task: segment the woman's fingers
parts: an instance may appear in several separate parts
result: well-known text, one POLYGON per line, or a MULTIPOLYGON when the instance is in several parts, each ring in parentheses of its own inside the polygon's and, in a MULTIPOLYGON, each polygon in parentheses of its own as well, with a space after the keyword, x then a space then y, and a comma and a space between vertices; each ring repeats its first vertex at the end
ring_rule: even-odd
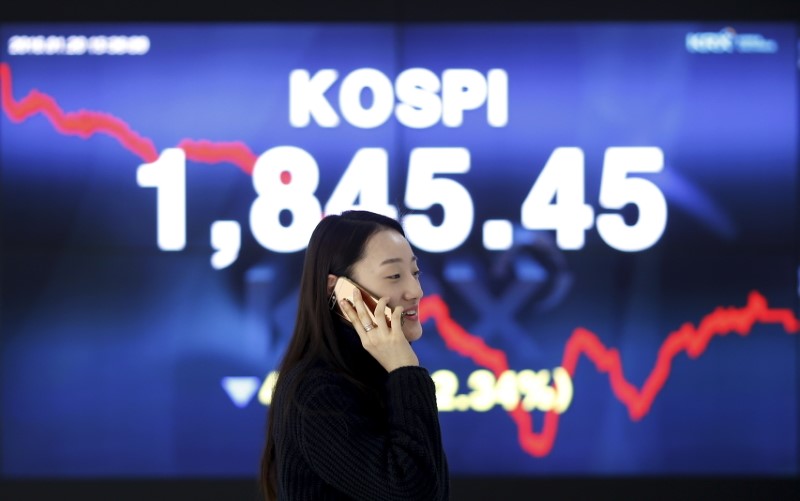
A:
POLYGON ((358 290, 353 293, 353 303, 348 305, 349 300, 342 300, 343 308, 354 327, 361 340, 363 347, 389 372, 399 367, 419 364, 418 359, 402 332, 402 322, 403 306, 398 306, 392 312, 391 329, 383 312, 388 302, 388 298, 381 298, 376 307, 374 322, 358 290))
POLYGON ((386 318, 385 311, 389 298, 387 297, 383 297, 378 300, 374 313, 373 311, 376 324, 382 328, 386 328, 388 332, 391 327, 387 324, 390 320, 386 318))
POLYGON ((376 327, 376 325, 362 298, 361 293, 357 288, 353 294, 353 302, 357 315, 358 323, 360 323, 363 330, 367 332, 376 327))
POLYGON ((393 311, 390 319, 384 314, 389 298, 385 297, 379 298, 374 312, 370 312, 361 295, 361 291, 355 290, 353 294, 353 300, 342 300, 342 304, 347 303, 343 308, 348 318, 359 333, 368 332, 374 329, 387 333, 392 332, 394 325, 401 326, 403 309, 400 305, 393 311), (360 323, 361 329, 358 329, 360 323))
POLYGON ((341 309, 345 316, 351 323, 355 323, 353 319, 357 318, 357 313, 355 309, 351 300, 347 299, 340 299, 339 302, 341 309))
POLYGON ((360 291, 356 289, 353 293, 353 302, 355 306, 357 313, 358 321, 361 325, 365 332, 371 330, 373 323, 370 317, 362 298, 360 291))
POLYGON ((402 318, 404 310, 403 306, 399 305, 392 311, 391 320, 391 325, 392 331, 395 331, 401 335, 402 335, 402 318))

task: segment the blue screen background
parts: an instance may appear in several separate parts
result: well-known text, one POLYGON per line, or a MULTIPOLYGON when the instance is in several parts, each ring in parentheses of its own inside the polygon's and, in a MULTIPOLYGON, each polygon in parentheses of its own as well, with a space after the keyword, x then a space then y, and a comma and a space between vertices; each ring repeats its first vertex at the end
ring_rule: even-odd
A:
MULTIPOLYGON (((34 89, 53 98, 64 112, 99 111, 117 117, 161 151, 188 139, 244 143, 256 156, 281 144, 302 148, 316 160, 321 176, 315 195, 324 205, 359 148, 384 148, 389 156, 389 199, 403 214, 410 152, 419 147, 462 147, 470 152, 470 172, 450 175, 468 190, 475 208, 475 224, 464 245, 445 253, 419 252, 425 294, 441 296, 456 323, 504 354, 512 371, 558 367, 574 329, 587 328, 608 348, 617 348, 626 380, 639 389, 648 378, 667 337, 686 323, 696 325, 719 307, 742 308, 755 290, 773 307, 798 312, 798 132, 796 27, 788 23, 736 23, 737 34, 756 33, 777 43, 776 53, 692 53, 685 48, 687 32, 718 32, 726 26, 712 23, 626 23, 344 24, 307 23, 173 24, 0 24, 2 41, 16 35, 147 35, 151 49, 143 56, 42 56, 1 54, 11 73, 11 99, 18 101, 34 89), (289 122, 289 73, 335 68, 340 76, 326 95, 336 111, 341 78, 359 68, 375 68, 391 79, 415 66, 440 75, 448 68, 503 69, 508 73, 508 125, 489 127, 484 108, 466 112, 461 127, 406 128, 393 117, 375 129, 359 129, 344 121, 336 128, 292 127, 289 122), (652 248, 631 254, 611 248, 592 227, 581 250, 559 250, 552 233, 527 231, 520 224, 520 205, 556 147, 579 147, 585 155, 585 201, 601 214, 598 197, 606 148, 654 145, 664 151, 664 171, 645 175, 666 197, 669 217, 664 234, 652 248), (506 251, 486 251, 480 238, 482 221, 502 218, 515 224, 514 245, 506 251)), ((106 133, 85 137, 59 132, 41 113, 16 122, 4 107, 0 120, 2 399, 2 475, 6 477, 101 477, 250 476, 257 473, 267 410, 255 397, 240 409, 220 384, 224 377, 264 377, 274 368, 292 330, 303 252, 276 254, 258 244, 247 224, 255 194, 251 177, 231 162, 186 162, 187 247, 168 253, 156 247, 156 190, 138 187, 135 172, 145 161, 106 133), (236 263, 220 271, 210 267, 209 225, 216 220, 237 220, 242 226, 242 247, 236 263)), ((451 472, 464 475, 543 475, 798 474, 798 337, 777 325, 757 322, 745 335, 715 336, 700 356, 675 355, 668 378, 647 413, 636 422, 611 388, 608 375, 582 356, 573 375, 574 399, 561 417, 551 450, 538 458, 520 447, 518 427, 503 408, 439 414, 451 472)), ((431 373, 444 368, 457 374, 465 393, 467 377, 481 366, 449 348, 432 320, 414 349, 431 373)), ((533 410, 533 432, 540 433, 544 413, 533 410)), ((427 211, 435 221, 442 217, 440 207, 427 211)))

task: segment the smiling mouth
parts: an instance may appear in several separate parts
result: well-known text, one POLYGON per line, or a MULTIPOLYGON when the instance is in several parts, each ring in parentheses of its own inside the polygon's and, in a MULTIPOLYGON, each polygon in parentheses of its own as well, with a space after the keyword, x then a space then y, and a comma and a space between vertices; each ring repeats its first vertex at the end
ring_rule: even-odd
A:
POLYGON ((414 317, 417 315, 418 311, 415 309, 412 310, 404 311, 402 316, 404 317, 402 318, 409 317, 414 317))

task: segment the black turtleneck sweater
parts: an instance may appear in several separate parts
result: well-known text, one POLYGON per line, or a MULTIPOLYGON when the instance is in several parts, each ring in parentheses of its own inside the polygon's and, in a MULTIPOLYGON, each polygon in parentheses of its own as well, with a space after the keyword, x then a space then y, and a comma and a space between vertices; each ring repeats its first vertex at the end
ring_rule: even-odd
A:
POLYGON ((366 391, 322 361, 304 361, 283 376, 272 401, 277 411, 274 415, 278 499, 287 501, 326 500, 417 500, 432 501, 449 499, 449 474, 441 437, 433 382, 427 370, 416 366, 401 367, 388 374, 361 346, 354 329, 344 328, 342 334, 351 340, 352 355, 361 375, 370 383, 366 391), (286 390, 293 387, 295 391, 292 402, 286 390))

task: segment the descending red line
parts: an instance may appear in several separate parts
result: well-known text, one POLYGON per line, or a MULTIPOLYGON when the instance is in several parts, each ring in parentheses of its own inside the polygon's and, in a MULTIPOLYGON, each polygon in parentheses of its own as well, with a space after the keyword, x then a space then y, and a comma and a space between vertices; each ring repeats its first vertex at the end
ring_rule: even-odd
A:
MULTIPOLYGON (((58 132, 65 135, 76 135, 86 140, 96 134, 105 134, 117 140, 126 149, 148 163, 157 161, 159 154, 152 140, 139 135, 124 121, 108 113, 84 110, 69 113, 62 110, 54 98, 35 89, 30 91, 27 96, 18 101, 13 99, 11 70, 8 63, 0 63, 0 101, 3 109, 11 121, 18 123, 38 114, 44 115, 58 132)), ((182 139, 177 146, 184 150, 188 159, 198 162, 213 164, 226 162, 234 164, 246 173, 251 174, 257 157, 243 142, 213 142, 206 140, 182 139)))
POLYGON ((198 140, 182 139, 177 147, 183 149, 188 159, 199 162, 208 163, 221 163, 226 162, 231 163, 237 166, 248 175, 252 174, 253 167, 257 159, 256 155, 243 143, 238 141, 234 142, 220 142, 214 143, 207 140, 198 140))
POLYGON ((53 98, 34 89, 29 92, 27 96, 17 102, 13 99, 11 71, 8 63, 0 63, 0 91, 3 107, 10 120, 19 123, 37 114, 43 114, 52 124, 59 133, 66 135, 76 135, 86 140, 98 132, 115 138, 128 150, 140 157, 147 162, 154 162, 158 157, 158 153, 152 141, 141 136, 130 128, 125 122, 107 113, 83 110, 66 114, 53 98))
MULTIPOLYGON (((608 374, 612 393, 627 407, 631 420, 638 421, 649 412, 655 398, 666 382, 671 370, 673 358, 685 351, 689 357, 696 358, 703 354, 712 338, 735 332, 742 336, 748 335, 756 323, 781 325, 788 334, 796 334, 800 329, 800 322, 790 309, 769 308, 766 299, 755 290, 749 294, 747 305, 742 308, 718 308, 704 317, 696 328, 688 322, 667 336, 660 349, 653 369, 640 390, 625 379, 619 352, 615 349, 605 347, 595 334, 581 327, 575 329, 565 345, 562 366, 573 377, 581 354, 593 362, 599 372, 608 374)), ((491 370, 497 375, 509 369, 507 357, 502 351, 489 347, 478 337, 468 333, 452 319, 448 307, 439 295, 423 298, 420 308, 422 322, 433 319, 448 348, 471 359, 478 365, 491 370)), ((553 411, 545 413, 542 430, 538 433, 534 432, 532 416, 520 406, 509 413, 518 427, 518 439, 523 450, 536 458, 550 454, 557 434, 559 415, 553 411)))

